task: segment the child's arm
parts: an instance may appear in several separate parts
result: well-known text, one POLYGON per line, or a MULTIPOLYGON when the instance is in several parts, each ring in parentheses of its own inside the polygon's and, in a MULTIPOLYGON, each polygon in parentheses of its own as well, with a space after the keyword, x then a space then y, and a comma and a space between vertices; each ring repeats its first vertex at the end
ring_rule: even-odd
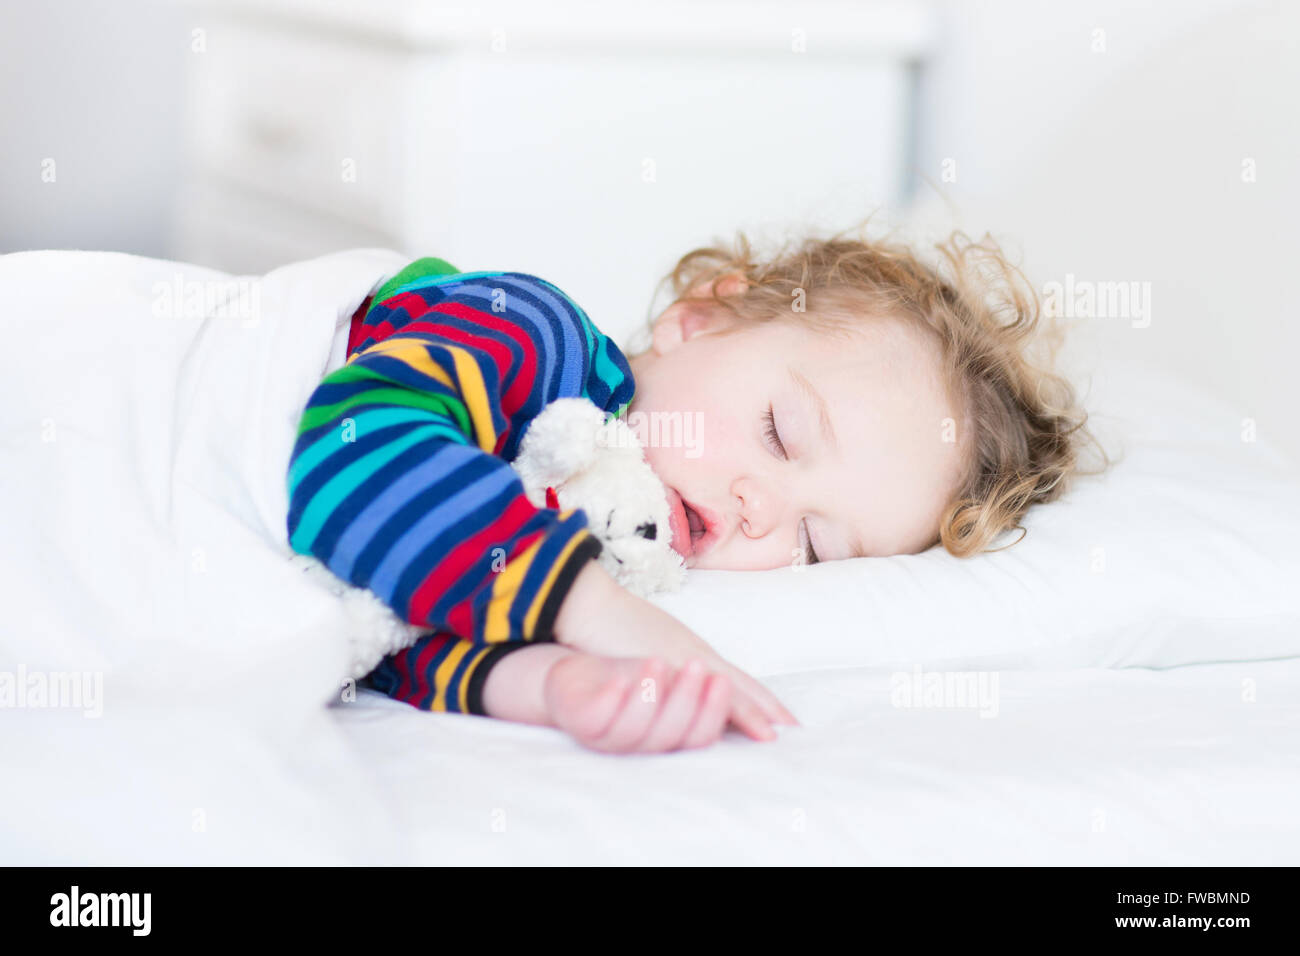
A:
MULTIPOLYGON (((796 723, 793 717, 764 686, 723 660, 689 629, 654 605, 625 591, 597 562, 588 562, 576 577, 556 618, 553 632, 558 643, 477 645, 448 634, 427 634, 409 648, 386 658, 367 678, 375 688, 420 709, 463 712, 560 727, 599 749, 619 749, 583 737, 592 718, 588 706, 602 713, 601 690, 590 675, 597 665, 584 665, 585 679, 564 683, 569 692, 556 700, 577 710, 579 718, 547 707, 543 690, 553 663, 574 655, 623 658, 621 665, 605 665, 605 679, 616 682, 624 678, 629 659, 639 666, 651 658, 660 661, 672 677, 694 660, 724 684, 715 691, 727 697, 724 718, 754 739, 772 740, 771 722, 796 723), (584 702, 575 697, 585 685, 591 699, 584 702), (458 680, 461 671, 473 674, 472 680, 458 680)), ((699 727, 708 727, 708 719, 700 718, 699 727)))
POLYGON ((382 289, 366 316, 364 346, 314 390, 304 413, 290 464, 288 532, 293 550, 317 557, 342 579, 369 589, 408 621, 436 632, 421 650, 442 656, 431 676, 444 709, 461 710, 504 645, 552 640, 554 617, 577 572, 601 550, 581 511, 534 508, 509 462, 528 421, 554 398, 585 395, 605 408, 630 400, 632 384, 626 362, 559 291, 536 278, 513 273, 421 275, 418 262, 382 289))
POLYGON ((681 622, 651 602, 624 589, 596 562, 591 562, 579 572, 561 608, 555 624, 555 639, 562 645, 593 654, 630 658, 659 658, 671 667, 682 667, 691 660, 701 661, 709 672, 728 677, 732 690, 731 722, 755 739, 770 739, 772 722, 798 724, 796 719, 765 686, 721 657, 714 649, 681 622))
MULTIPOLYGON (((689 649, 687 658, 679 663, 666 657, 608 657, 557 644, 522 647, 503 658, 487 677, 482 699, 486 713, 503 719, 559 727, 593 749, 616 752, 658 752, 704 746, 718 741, 729 720, 755 740, 772 740, 775 736, 768 719, 796 722, 768 691, 711 653, 695 636, 668 617, 689 639, 679 646, 689 649)), ((651 614, 638 626, 639 608, 632 602, 623 603, 619 617, 609 618, 623 592, 594 561, 581 571, 557 617, 556 637, 588 640, 588 635, 630 630, 664 647, 675 630, 651 614), (604 622, 604 626, 586 627, 587 622, 604 622)), ((636 645, 638 637, 623 637, 624 649, 636 645)))

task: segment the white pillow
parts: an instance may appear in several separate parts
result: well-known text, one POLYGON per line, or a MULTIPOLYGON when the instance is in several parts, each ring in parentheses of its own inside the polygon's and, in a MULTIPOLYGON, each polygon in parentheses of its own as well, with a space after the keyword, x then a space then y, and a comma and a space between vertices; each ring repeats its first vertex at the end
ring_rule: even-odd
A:
MULTIPOLYGON (((938 547, 919 555, 861 559, 759 572, 691 571, 681 591, 652 599, 692 628, 735 664, 758 676, 834 667, 920 665, 967 669, 1135 666, 1162 667, 1213 661, 1265 659, 1300 655, 1300 471, 1261 437, 1252 442, 1241 414, 1178 379, 1131 364, 1113 362, 1083 390, 1091 424, 1117 462, 1100 477, 1081 476, 1062 500, 1030 509, 1025 538, 1005 551, 959 560, 938 547)), ((1015 531, 995 544, 1015 540, 1015 531)))

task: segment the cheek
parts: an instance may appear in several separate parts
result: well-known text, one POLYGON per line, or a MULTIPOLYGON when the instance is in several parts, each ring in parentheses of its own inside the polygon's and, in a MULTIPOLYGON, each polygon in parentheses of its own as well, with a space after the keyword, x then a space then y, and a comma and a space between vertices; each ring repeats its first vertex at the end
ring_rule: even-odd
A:
POLYGON ((699 416, 697 431, 700 435, 703 457, 719 465, 738 463, 741 449, 746 438, 743 421, 734 407, 727 403, 713 404, 699 416))
POLYGON ((717 472, 720 479, 731 480, 747 454, 754 454, 759 412, 752 389, 733 375, 718 372, 737 363, 723 361, 723 355, 702 354, 674 362, 666 359, 652 378, 648 377, 635 410, 642 413, 635 427, 643 441, 648 442, 645 455, 664 481, 683 483, 689 478, 699 481, 708 473, 717 472))
POLYGON ((739 445, 748 434, 744 429, 744 418, 740 410, 743 401, 738 390, 726 387, 723 380, 712 374, 700 374, 684 385, 670 400, 672 413, 680 416, 682 437, 686 440, 683 447, 672 449, 678 456, 697 464, 702 462, 721 463, 735 457, 739 445))
POLYGON ((640 439, 646 443, 645 453, 652 467, 666 482, 684 484, 689 477, 698 493, 704 489, 699 483, 706 475, 725 470, 725 466, 737 457, 738 440, 742 440, 741 421, 738 415, 707 388, 687 387, 672 395, 660 395, 654 407, 643 407, 635 426, 640 439))

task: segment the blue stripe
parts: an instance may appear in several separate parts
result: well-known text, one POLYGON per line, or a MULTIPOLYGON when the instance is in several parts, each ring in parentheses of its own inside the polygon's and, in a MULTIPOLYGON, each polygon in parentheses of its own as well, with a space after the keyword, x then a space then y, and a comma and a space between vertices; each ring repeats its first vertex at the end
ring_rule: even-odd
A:
POLYGON ((351 580, 356 560, 383 525, 414 497, 451 473, 481 457, 481 450, 461 445, 447 445, 415 465, 394 461, 389 465, 400 465, 385 476, 391 483, 377 494, 367 489, 368 504, 348 523, 339 537, 331 558, 330 569, 342 578, 351 580))
MULTIPOLYGON (((392 544, 371 581, 370 589, 390 604, 400 576, 416 555, 428 546, 430 542, 445 535, 454 518, 465 518, 502 489, 520 481, 518 475, 503 462, 503 467, 488 474, 445 500, 412 526, 392 544)), ((430 567, 422 569, 421 574, 426 575, 430 567)))
MULTIPOLYGON (((557 389, 553 391, 548 387, 545 394, 548 402, 557 397, 571 397, 579 395, 580 384, 586 372, 587 357, 580 344, 574 321, 576 308, 570 300, 557 290, 552 294, 550 286, 535 277, 517 273, 512 273, 502 277, 516 286, 519 294, 527 304, 530 296, 539 303, 548 307, 555 323, 560 329, 563 339, 560 349, 566 360, 559 363, 560 381, 557 389), (568 359, 576 354, 581 354, 577 363, 568 359)), ((547 343, 550 350, 547 354, 554 355, 557 349, 553 340, 547 343)))

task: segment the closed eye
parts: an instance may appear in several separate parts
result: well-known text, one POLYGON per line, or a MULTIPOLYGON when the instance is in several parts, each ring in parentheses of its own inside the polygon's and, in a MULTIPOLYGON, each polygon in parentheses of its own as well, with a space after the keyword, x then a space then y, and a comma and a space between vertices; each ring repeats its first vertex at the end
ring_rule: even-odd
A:
POLYGON ((807 529, 807 525, 806 520, 801 523, 802 534, 806 543, 805 548, 805 553, 808 558, 807 564, 814 564, 819 563, 820 559, 813 548, 810 535, 807 529))
POLYGON ((765 425, 764 434, 767 441, 779 454, 781 458, 785 459, 789 458, 777 431, 775 424, 773 407, 770 405, 764 416, 765 425))
MULTIPOLYGON (((771 404, 763 417, 765 425, 764 432, 765 438, 769 445, 779 454, 782 459, 789 459, 776 427, 773 406, 771 404)), ((820 559, 813 548, 809 531, 808 532, 806 518, 801 524, 801 544, 808 559, 808 564, 814 564, 819 563, 820 559)))

